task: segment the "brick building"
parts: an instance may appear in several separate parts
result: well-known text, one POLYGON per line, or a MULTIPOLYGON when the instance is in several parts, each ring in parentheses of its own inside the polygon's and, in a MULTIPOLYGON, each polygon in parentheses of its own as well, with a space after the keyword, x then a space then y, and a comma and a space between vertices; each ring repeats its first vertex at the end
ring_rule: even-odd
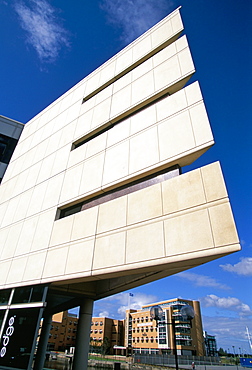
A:
MULTIPOLYGON (((93 317, 90 330, 90 352, 108 352, 111 354, 116 354, 124 345, 124 320, 117 320, 105 317, 93 317)), ((52 325, 51 326, 48 344, 48 350, 53 351, 63 351, 68 350, 69 352, 70 347, 75 347, 76 336, 78 321, 77 315, 69 313, 68 310, 57 314, 53 315, 52 325)))
POLYGON ((109 352, 110 354, 114 354, 117 352, 117 348, 119 349, 124 346, 124 320, 117 320, 105 317, 93 317, 92 319, 90 333, 90 340, 91 350, 95 352, 109 352))
POLYGON ((69 348, 75 346, 76 335, 78 322, 78 318, 77 315, 69 313, 68 311, 64 311, 54 315, 52 321, 48 344, 48 350, 63 351, 71 349, 69 348))

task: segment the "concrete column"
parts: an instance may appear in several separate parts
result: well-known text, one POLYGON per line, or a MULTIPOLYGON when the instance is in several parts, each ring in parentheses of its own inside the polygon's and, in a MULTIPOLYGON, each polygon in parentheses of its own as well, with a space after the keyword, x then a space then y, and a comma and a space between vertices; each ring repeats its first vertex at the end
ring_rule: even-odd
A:
POLYGON ((88 358, 90 338, 90 331, 92 315, 93 307, 93 300, 89 299, 84 299, 80 307, 79 318, 77 330, 76 343, 73 364, 73 370, 83 370, 87 369, 88 365, 88 358))
POLYGON ((40 338, 37 351, 33 370, 43 370, 45 359, 47 346, 51 327, 52 320, 52 316, 53 315, 49 314, 44 316, 43 323, 40 335, 40 338))

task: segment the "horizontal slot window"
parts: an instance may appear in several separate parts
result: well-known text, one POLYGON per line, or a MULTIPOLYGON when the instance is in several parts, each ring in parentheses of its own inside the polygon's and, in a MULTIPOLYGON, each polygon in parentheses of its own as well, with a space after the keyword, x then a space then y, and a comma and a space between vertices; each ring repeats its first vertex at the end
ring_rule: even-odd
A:
POLYGON ((98 136, 102 134, 110 129, 114 126, 114 124, 110 125, 89 136, 90 135, 87 135, 83 138, 72 144, 72 150, 76 149, 81 146, 85 144, 98 136))
POLYGON ((60 219, 68 216, 85 210, 104 203, 109 201, 120 197, 134 192, 162 182, 166 180, 177 176, 181 174, 180 166, 176 165, 144 178, 118 188, 90 199, 78 203, 74 205, 67 206, 63 208, 58 210, 58 219, 60 219))
POLYGON ((134 112, 130 111, 129 112, 126 117, 122 118, 118 117, 118 119, 117 120, 112 122, 108 122, 104 125, 94 132, 90 133, 79 139, 72 144, 72 146, 71 150, 77 149, 79 147, 83 145, 100 135, 114 127, 116 125, 133 116, 142 110, 146 109, 147 108, 151 105, 156 103, 161 100, 172 94, 168 92, 164 92, 162 96, 159 96, 153 99, 154 100, 139 108, 135 108, 134 112))
POLYGON ((96 89, 91 92, 83 98, 82 103, 83 104, 87 101, 112 84, 127 74, 132 71, 147 60, 177 40, 180 35, 181 32, 179 32, 162 44, 155 48, 138 60, 134 62, 128 67, 115 76, 110 79, 102 85, 100 86, 96 89))

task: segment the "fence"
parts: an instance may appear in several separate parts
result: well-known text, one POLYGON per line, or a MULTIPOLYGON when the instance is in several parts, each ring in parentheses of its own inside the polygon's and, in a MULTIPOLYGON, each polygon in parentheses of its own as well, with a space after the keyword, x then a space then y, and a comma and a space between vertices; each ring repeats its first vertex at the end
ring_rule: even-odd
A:
MULTIPOLYGON (((161 354, 163 355, 155 354, 142 354, 136 353, 138 354, 134 354, 134 363, 139 363, 152 365, 169 366, 175 366, 175 356, 173 355, 161 354)), ((183 367, 183 365, 189 366, 194 362, 196 366, 199 365, 220 365, 220 358, 218 357, 195 356, 178 356, 178 364, 183 367)))

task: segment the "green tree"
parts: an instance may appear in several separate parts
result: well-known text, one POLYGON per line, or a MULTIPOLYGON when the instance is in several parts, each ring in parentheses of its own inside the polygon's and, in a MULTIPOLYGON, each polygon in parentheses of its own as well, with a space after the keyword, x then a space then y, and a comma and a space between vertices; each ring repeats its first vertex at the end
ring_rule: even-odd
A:
POLYGON ((105 336, 101 346, 101 353, 104 355, 109 354, 110 350, 110 340, 106 337, 105 336))
POLYGON ((220 347, 218 351, 220 357, 221 356, 227 356, 227 351, 220 347))
POLYGON ((100 353, 101 347, 96 340, 95 342, 91 336, 90 339, 89 352, 100 353))

